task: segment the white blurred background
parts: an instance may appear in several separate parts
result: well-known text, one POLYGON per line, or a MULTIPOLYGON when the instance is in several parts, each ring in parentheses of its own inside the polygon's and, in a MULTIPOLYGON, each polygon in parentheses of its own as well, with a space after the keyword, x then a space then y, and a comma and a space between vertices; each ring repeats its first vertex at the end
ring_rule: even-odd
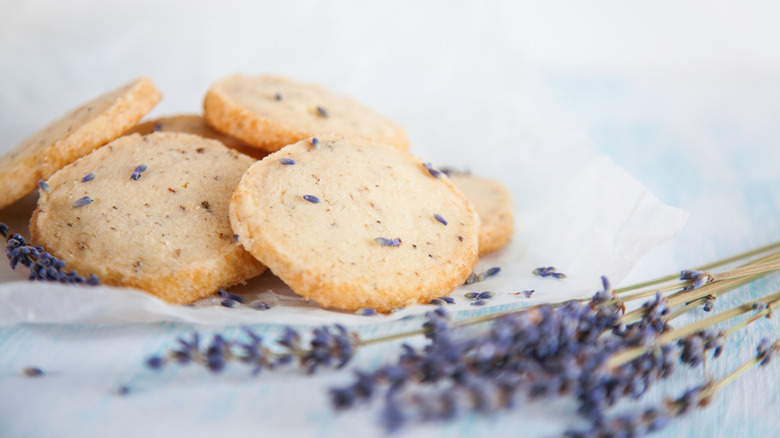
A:
MULTIPOLYGON (((627 283, 705 263, 780 239, 780 49, 780 3, 765 1, 541 2, 489 1, 223 1, 205 3, 169 0, 121 2, 93 0, 54 1, 0 0, 0 152, 5 151, 73 106, 140 75, 151 77, 165 97, 149 117, 200 111, 203 96, 212 82, 232 72, 277 74, 319 84, 359 99, 408 128, 413 152, 430 161, 494 177, 510 186, 518 199, 545 193, 545 187, 520 185, 519 163, 558 159, 562 153, 585 156, 596 153, 608 155, 665 202, 691 212, 690 220, 678 237, 647 255, 627 279, 627 283)), ((777 372, 760 381, 747 379, 734 386, 709 409, 668 430, 674 436, 746 436, 770 436, 777 431, 777 372)), ((743 356, 752 354, 759 332, 741 344, 743 356)), ((766 335, 774 326, 763 326, 766 335)))
POLYGON ((406 125, 414 142, 430 145, 441 143, 464 152, 455 158, 471 161, 485 134, 512 127, 482 116, 502 104, 512 116, 523 117, 516 102, 527 99, 529 81, 544 88, 556 88, 548 83, 572 75, 643 78, 684 78, 705 92, 696 94, 717 101, 721 94, 762 93, 753 87, 755 80, 775 78, 780 68, 778 17, 780 6, 775 2, 656 1, 524 2, 401 1, 385 2, 343 1, 238 1, 202 2, 165 0, 121 2, 90 0, 61 1, 0 1, 0 137, 6 149, 77 103, 142 74, 152 78, 165 95, 155 115, 199 110, 205 89, 220 76, 234 72, 279 74, 323 84, 364 101, 406 125))

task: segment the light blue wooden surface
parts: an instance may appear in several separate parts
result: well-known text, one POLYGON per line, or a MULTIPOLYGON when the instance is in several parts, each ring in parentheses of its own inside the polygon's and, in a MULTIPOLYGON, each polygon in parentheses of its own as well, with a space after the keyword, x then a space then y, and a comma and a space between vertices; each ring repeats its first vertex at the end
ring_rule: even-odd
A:
MULTIPOLYGON (((591 53, 584 33, 595 28, 595 43, 610 44, 609 21, 597 22, 602 13, 579 10, 560 16, 558 12, 442 5, 414 14, 391 8, 357 10, 354 4, 306 4, 308 13, 291 21, 284 6, 256 8, 257 28, 239 31, 224 24, 219 31, 239 41, 233 51, 199 36, 216 34, 205 27, 209 13, 188 11, 201 26, 197 32, 179 28, 181 35, 150 29, 168 25, 186 6, 175 2, 143 2, 119 14, 96 2, 81 1, 83 14, 39 6, 9 10, 0 32, 4 61, 0 70, 5 88, 0 96, 2 137, 14 144, 38 126, 30 112, 52 119, 83 95, 109 88, 124 74, 151 74, 163 78, 161 86, 171 91, 162 113, 198 107, 199 102, 185 86, 205 87, 213 78, 234 70, 273 71, 327 83, 379 105, 407 126, 420 154, 431 158, 450 148, 452 164, 478 162, 476 171, 511 176, 511 163, 503 156, 484 154, 501 150, 481 143, 519 137, 508 127, 481 117, 499 104, 519 119, 535 116, 514 107, 525 89, 514 83, 530 68, 540 75, 542 92, 553 96, 561 123, 550 126, 582 132, 591 143, 651 189, 663 201, 691 212, 690 221, 678 237, 645 256, 625 282, 638 281, 704 263, 780 240, 780 93, 776 65, 726 51, 730 57, 719 64, 719 51, 710 48, 711 33, 695 34, 689 40, 661 41, 654 64, 628 46, 613 50, 626 56, 618 60, 608 48, 591 53), (380 85, 401 78, 418 99, 392 95, 380 85), (561 30, 544 22, 577 25, 579 16, 588 25, 552 41, 561 30), (155 36, 178 50, 151 50, 147 35, 155 36), (287 30, 304 36, 294 41, 279 41, 273 37, 287 30), (247 33, 257 41, 275 41, 276 46, 245 42, 247 33), (557 63, 556 50, 569 54, 568 63, 557 63), (577 60, 578 51, 583 51, 597 63, 577 60), (181 82, 176 79, 191 68, 196 73, 181 82), (133 17, 128 28, 121 26, 123 14, 133 17), (46 82, 39 80, 47 67, 53 73, 46 82), (615 69, 623 64, 652 68, 615 69), (504 88, 481 86, 486 82, 500 83, 504 88)), ((177 336, 192 331, 192 326, 165 323, 106 327, 50 325, 0 327, 0 437, 209 436, 252 436, 329 437, 382 435, 371 409, 345 415, 334 414, 326 404, 326 388, 349 381, 349 373, 326 372, 310 377, 291 371, 254 377, 238 366, 217 377, 192 367, 155 374, 143 367, 143 359, 173 345, 177 336), (20 368, 33 365, 45 369, 48 375, 34 380, 20 375, 20 368), (128 397, 116 395, 122 384, 132 388, 128 397)), ((752 371, 715 397, 711 406, 671 423, 661 436, 767 437, 780 435, 780 368, 776 360, 768 370, 752 371)), ((577 421, 570 404, 531 403, 487 419, 469 415, 451 424, 410 428, 403 437, 553 436, 577 421)), ((648 403, 676 394, 683 388, 724 374, 752 355, 760 337, 780 335, 779 316, 762 321, 730 340, 723 358, 709 362, 704 370, 682 371, 650 393, 648 403)), ((716 310, 778 290, 780 281, 776 275, 718 301, 716 310)), ((395 348, 371 347, 357 355, 353 368, 374 367, 396 355, 395 348)), ((658 9, 640 29, 647 37, 624 36, 644 50, 667 11, 658 9)), ((686 25, 712 32, 695 8, 689 8, 685 25, 666 27, 667 34, 686 35, 686 25)), ((416 327, 418 320, 362 329, 361 335, 372 336, 416 327)), ((233 16, 252 16, 233 4, 233 16)), ((697 310, 681 323, 705 316, 697 310)), ((257 327, 271 336, 279 327, 257 327)), ((637 21, 642 9, 627 19, 637 21)), ((763 13, 753 14, 760 25, 763 13)))

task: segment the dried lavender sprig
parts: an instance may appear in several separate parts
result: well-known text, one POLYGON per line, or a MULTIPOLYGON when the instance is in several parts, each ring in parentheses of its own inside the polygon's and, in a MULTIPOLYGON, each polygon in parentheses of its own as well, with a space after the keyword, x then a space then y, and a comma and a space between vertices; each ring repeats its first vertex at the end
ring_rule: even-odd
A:
MULTIPOLYGON (((701 305, 704 305, 710 296, 717 298, 735 290, 762 277, 767 274, 760 274, 736 280, 732 283, 722 285, 718 289, 714 290, 711 294, 705 297, 698 298, 688 302, 671 313, 667 317, 667 321, 671 321, 693 309, 701 305)), ((630 316, 628 314, 626 320, 630 320, 630 316)))
MULTIPOLYGON (((538 305, 517 309, 477 317, 455 323, 457 327, 486 323, 510 315, 536 310, 544 305, 538 305)), ((419 335, 423 333, 420 329, 367 340, 362 340, 361 344, 367 345, 387 341, 400 339, 419 335)), ((631 318, 628 313, 622 318, 622 322, 627 324, 639 320, 644 314, 644 310, 641 308, 632 313, 637 317, 631 318)), ((731 290, 751 280, 760 276, 752 276, 733 284, 729 290, 731 290)), ((605 292, 609 290, 616 293, 617 290, 612 291, 606 281, 604 285, 605 292)), ((553 304, 552 307, 559 307, 567 304, 568 302, 553 304)), ((676 314, 666 315, 667 320, 673 319, 672 316, 676 317, 676 314)), ((764 248, 764 250, 776 247, 774 246, 764 248)), ((732 261, 736 258, 733 257, 726 260, 732 261)), ((614 303, 608 298, 606 302, 614 303)), ((676 278, 680 274, 674 274, 676 278)), ((698 329, 691 332, 692 333, 698 331, 698 329)), ((751 251, 752 254, 758 251, 751 251)))
MULTIPOLYGON (((735 281, 740 278, 753 280, 752 274, 767 275, 779 268, 766 263, 780 260, 780 252, 775 252, 732 269, 712 275, 702 267, 692 270, 683 270, 679 276, 675 274, 659 279, 664 281, 652 281, 629 286, 621 289, 615 289, 615 294, 621 296, 614 298, 625 302, 650 297, 659 292, 680 291, 670 296, 680 295, 692 289, 704 287, 703 280, 713 277, 716 283, 727 280, 735 281), (639 289, 645 289, 649 285, 662 283, 669 279, 677 279, 679 278, 688 279, 662 287, 652 288, 626 295, 621 294, 639 289), (693 287, 697 279, 701 282, 693 287), (765 264, 755 270, 754 267, 765 264)), ((640 315, 636 313, 628 317, 628 321, 636 321, 640 315)), ((733 262, 735 258, 733 257, 725 260, 733 262)), ((706 267, 722 264, 717 262, 706 267)), ((774 246, 762 248, 764 249, 775 247, 774 246)), ((733 284, 745 284, 743 283, 729 283, 733 284)))
POLYGON ((20 264, 30 269, 28 279, 32 281, 48 281, 69 284, 82 284, 92 286, 99 285, 100 281, 94 274, 90 274, 86 279, 75 272, 65 270, 65 262, 51 255, 39 246, 29 244, 21 235, 17 234, 8 235, 8 227, 0 223, 0 230, 3 237, 7 236, 5 252, 11 267, 14 271, 20 264))
MULTIPOLYGON (((661 345, 663 345, 693 334, 699 331, 734 318, 747 313, 753 311, 753 304, 766 301, 771 302, 780 301, 780 292, 757 299, 696 322, 673 330, 660 336, 655 345, 638 347, 633 348, 622 351, 609 359, 609 366, 613 367, 617 367, 634 359, 661 345)), ((768 316, 771 311, 771 307, 761 311, 768 316)))
POLYGON ((706 407, 714 395, 747 371, 756 366, 760 366, 769 355, 770 350, 776 351, 780 346, 780 338, 771 345, 765 338, 757 349, 757 354, 727 375, 716 381, 712 381, 689 388, 674 400, 667 399, 663 408, 647 408, 641 416, 631 415, 624 415, 594 423, 591 429, 587 431, 567 431, 566 437, 604 437, 627 436, 640 436, 647 432, 654 432, 664 428, 671 418, 680 417, 698 407, 706 407), (623 421, 630 418, 632 421, 623 421))
MULTIPOLYGON (((687 290, 684 289, 668 297, 670 307, 673 307, 684 304, 712 295, 716 297, 733 290, 740 286, 777 271, 780 270, 780 265, 776 266, 766 266, 759 271, 755 271, 748 275, 731 277, 727 279, 711 282, 697 289, 687 290)), ((640 309, 629 313, 624 316, 624 321, 631 322, 638 320, 643 316, 640 309)), ((733 271, 726 271, 727 273, 733 271)))
MULTIPOLYGON (((771 251, 780 249, 780 242, 776 242, 771 244, 726 258, 704 265, 691 269, 694 270, 705 271, 721 267, 759 255, 771 251)), ((620 294, 634 290, 641 289, 679 279, 679 274, 676 273, 665 276, 615 289, 616 294, 620 294)))
POLYGON ((289 327, 285 327, 283 334, 275 342, 275 347, 267 346, 261 337, 249 328, 244 328, 245 340, 238 339, 229 340, 217 333, 208 346, 201 346, 199 333, 193 332, 189 339, 182 337, 178 341, 179 346, 171 349, 164 354, 151 356, 146 360, 146 364, 150 369, 157 370, 174 363, 180 365, 197 364, 204 366, 213 372, 220 373, 230 362, 238 362, 252 367, 253 374, 257 374, 263 370, 270 370, 296 363, 309 373, 313 373, 321 367, 343 368, 355 354, 358 337, 356 333, 350 332, 341 324, 315 328, 310 334, 308 345, 304 345, 301 334, 289 327))

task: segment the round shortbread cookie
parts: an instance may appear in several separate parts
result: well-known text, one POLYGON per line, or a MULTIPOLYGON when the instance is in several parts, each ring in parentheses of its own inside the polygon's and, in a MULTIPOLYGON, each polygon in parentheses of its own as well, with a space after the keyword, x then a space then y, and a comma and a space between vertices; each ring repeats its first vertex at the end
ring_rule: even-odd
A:
POLYGON ((230 148, 259 160, 263 158, 267 153, 260 149, 251 146, 240 140, 221 133, 212 128, 201 115, 179 115, 177 116, 163 117, 138 124, 126 132, 125 135, 136 133, 142 135, 146 135, 156 132, 177 132, 197 135, 205 138, 217 140, 230 148))
POLYGON ((231 194, 244 172, 255 160, 225 147, 221 143, 193 135, 176 133, 155 133, 144 137, 136 134, 121 137, 55 173, 41 191, 38 205, 30 224, 32 239, 79 272, 96 274, 104 284, 142 289, 172 303, 190 303, 213 293, 219 288, 240 283, 263 272, 265 268, 239 245, 235 238, 228 219, 228 206, 231 194))
POLYGON ((330 137, 317 140, 309 139, 288 146, 256 163, 247 171, 233 194, 230 204, 230 222, 241 244, 297 293, 322 305, 349 310, 369 307, 385 313, 397 307, 427 302, 449 293, 464 282, 477 262, 479 218, 469 201, 441 173, 439 178, 433 176, 415 156, 388 145, 377 144, 363 139, 330 137))
POLYGON ((311 137, 331 134, 360 137, 392 145, 403 150, 408 150, 409 142, 402 128, 352 99, 336 95, 318 86, 298 83, 286 79, 266 76, 252 77, 233 75, 217 81, 208 92, 204 100, 205 118, 215 129, 240 139, 256 147, 269 151, 276 151, 287 145, 311 137))
POLYGON ((471 201, 479 216, 481 223, 479 233, 479 254, 482 255, 504 247, 512 238, 514 227, 513 205, 511 195, 503 185, 495 181, 475 176, 462 174, 449 174, 450 181, 471 201))
POLYGON ((34 190, 38 180, 46 180, 59 169, 113 140, 134 125, 158 103, 161 97, 149 79, 140 78, 111 92, 98 97, 66 114, 23 142, 0 159, 0 208, 7 206, 34 190))

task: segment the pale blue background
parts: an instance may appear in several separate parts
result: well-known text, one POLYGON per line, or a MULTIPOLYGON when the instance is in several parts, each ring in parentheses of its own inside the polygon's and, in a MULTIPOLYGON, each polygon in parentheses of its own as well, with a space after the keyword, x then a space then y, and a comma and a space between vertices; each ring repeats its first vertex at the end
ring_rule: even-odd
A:
MULTIPOLYGON (((422 8, 406 2, 368 5, 363 2, 227 2, 213 7, 186 2, 140 1, 124 5, 82 0, 69 3, 0 1, 0 136, 4 150, 81 100, 141 74, 151 76, 166 95, 154 115, 198 110, 204 89, 219 76, 236 71, 276 73, 325 84, 381 109, 408 129, 415 152, 424 157, 448 157, 449 163, 500 179, 511 179, 515 160, 534 160, 533 150, 574 135, 615 160, 665 202, 691 212, 691 219, 678 237, 644 257, 625 283, 665 274, 780 240, 780 94, 777 7, 768 3, 657 2, 639 6, 616 2, 558 3, 515 6, 515 2, 433 2, 422 8)), ((242 367, 215 378, 196 368, 152 374, 141 365, 144 358, 174 344, 175 337, 192 329, 180 324, 150 324, 114 326, 20 326, 0 330, 0 436, 249 436, 328 437, 381 435, 371 411, 336 416, 326 405, 326 387, 348 381, 348 373, 326 372, 310 378, 291 371, 251 379, 242 367), (50 372, 44 379, 21 378, 20 367, 36 364, 50 372), (127 398, 116 397, 116 388, 127 383, 133 390, 127 398)), ((769 370, 751 372, 716 397, 712 406, 672 423, 662 436, 768 437, 780 435, 780 371, 777 360, 769 370)), ((569 405, 536 403, 488 418, 466 417, 452 424, 410 428, 403 435, 424 437, 551 436, 576 419, 569 405)), ((650 400, 678 393, 683 387, 722 375, 752 355, 760 337, 780 335, 777 317, 759 322, 730 342, 725 356, 700 370, 683 372, 651 393, 650 400)), ((779 289, 777 276, 720 300, 715 310, 779 289)), ((397 353, 393 348, 374 347, 361 352, 354 365, 373 367, 397 353)), ((415 321, 365 329, 363 335, 370 336, 415 326, 415 321)))

